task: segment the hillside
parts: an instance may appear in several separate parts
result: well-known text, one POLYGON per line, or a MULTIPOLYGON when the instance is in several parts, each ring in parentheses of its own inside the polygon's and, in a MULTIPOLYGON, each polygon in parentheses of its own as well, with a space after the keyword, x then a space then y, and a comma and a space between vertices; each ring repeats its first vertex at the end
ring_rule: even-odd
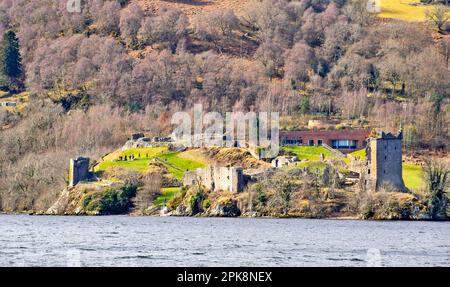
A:
MULTIPOLYGON (((175 0, 131 0, 140 4, 145 10, 156 11, 163 7, 167 7, 179 9, 191 17, 200 14, 229 9, 234 11, 237 15, 241 15, 244 11, 247 4, 253 0, 183 0, 179 1, 175 0)), ((376 0, 381 9, 380 13, 377 15, 382 18, 395 19, 410 21, 425 21, 426 19, 425 12, 431 9, 432 6, 428 5, 424 5, 418 0, 376 0)))
POLYGON ((217 11, 222 11, 226 9, 230 9, 239 14, 251 0, 183 0, 179 1, 175 0, 131 0, 142 6, 145 10, 157 11, 163 7, 167 7, 179 9, 183 11, 187 15, 191 17, 195 15, 203 13, 207 13, 217 11))
MULTIPOLYGON (((84 156, 96 159, 122 145, 133 132, 143 131, 150 137, 164 137, 172 132, 171 116, 180 111, 191 113, 194 104, 202 103, 204 110, 225 114, 231 111, 277 111, 290 129, 304 129, 310 119, 334 119, 333 129, 366 127, 395 131, 402 125, 405 135, 404 144, 406 152, 415 153, 424 150, 448 150, 450 134, 449 115, 450 68, 449 43, 444 30, 440 31, 424 22, 382 21, 373 18, 361 7, 362 1, 290 1, 286 0, 238 1, 229 0, 165 1, 82 1, 88 6, 79 13, 68 13, 65 5, 56 5, 50 0, 0 1, 0 33, 4 36, 0 47, 11 55, 1 61, 15 69, 0 71, 0 100, 16 101, 17 107, 0 107, 0 209, 11 211, 46 210, 67 184, 67 163, 69 158, 84 156)), ((154 170, 173 177, 163 179, 172 184, 182 177, 183 172, 207 165, 212 161, 233 164, 255 165, 245 154, 208 151, 210 155, 192 151, 183 153, 163 151, 164 155, 149 153, 148 158, 139 157, 131 163, 115 158, 103 161, 95 168, 104 172, 110 167, 129 167, 138 172, 154 170)), ((382 17, 399 17, 408 13, 405 5, 396 10, 386 5, 393 1, 383 3, 382 17)), ((317 152, 302 155, 306 158, 318 158, 317 152)), ((416 169, 410 169, 415 175, 421 172, 416 169)), ((296 155, 302 150, 291 150, 296 155)))

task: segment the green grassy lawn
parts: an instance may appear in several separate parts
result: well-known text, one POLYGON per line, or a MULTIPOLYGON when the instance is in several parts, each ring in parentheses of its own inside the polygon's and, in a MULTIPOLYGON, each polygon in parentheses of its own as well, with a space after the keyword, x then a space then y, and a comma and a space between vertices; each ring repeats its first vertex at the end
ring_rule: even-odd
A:
POLYGON ((143 172, 147 170, 150 159, 137 159, 139 160, 127 161, 114 162, 110 161, 105 161, 96 166, 95 171, 97 172, 106 170, 113 167, 117 167, 121 168, 134 170, 136 171, 143 172))
POLYGON ((171 173, 178 179, 182 179, 185 172, 187 171, 191 171, 196 169, 206 167, 203 164, 195 161, 182 158, 178 157, 179 153, 167 153, 162 156, 158 157, 164 162, 168 164, 166 165, 171 173))
POLYGON ((157 148, 137 148, 129 149, 124 151, 120 150, 114 152, 104 157, 103 161, 98 164, 95 168, 96 172, 100 171, 104 171, 112 167, 118 167, 122 168, 135 170, 140 172, 144 172, 148 167, 149 162, 156 157, 163 154, 167 151, 167 147, 159 147, 157 148), (134 155, 136 159, 134 160, 122 161, 118 161, 120 156, 124 157, 127 156, 128 158, 132 155, 134 155))
POLYGON ((403 177, 406 187, 411 190, 419 190, 425 187, 424 176, 423 178, 424 173, 423 169, 421 166, 410 164, 403 164, 403 177))
POLYGON ((299 160, 305 160, 305 159, 313 161, 320 161, 321 159, 320 154, 324 154, 326 158, 334 154, 331 151, 321 146, 287 146, 282 148, 284 151, 293 153, 297 156, 299 160))
POLYGON ((291 165, 289 166, 294 166, 300 168, 304 168, 304 167, 308 168, 311 172, 318 173, 323 172, 323 171, 325 168, 325 163, 321 161, 310 161, 308 162, 304 162, 294 163, 291 165))
POLYGON ((362 160, 365 160, 366 158, 366 156, 365 149, 361 149, 361 150, 356 151, 352 153, 349 154, 354 157, 358 157, 362 160))
POLYGON ((168 188, 163 188, 161 191, 162 193, 163 194, 158 197, 155 200, 153 204, 157 206, 160 206, 164 204, 174 197, 181 189, 180 187, 170 187, 168 188))
POLYGON ((168 152, 167 147, 160 147, 156 148, 137 148, 129 149, 124 151, 120 150, 114 152, 104 157, 102 162, 99 163, 95 168, 95 172, 104 171, 110 168, 115 167, 134 170, 140 172, 145 172, 148 168, 150 161, 156 158, 160 159, 163 164, 164 162, 168 169, 177 179, 181 180, 183 177, 185 172, 204 167, 205 165, 201 163, 179 157, 179 153, 172 152, 168 152), (119 157, 123 157, 127 156, 128 158, 132 155, 135 155, 135 160, 118 161, 119 157))

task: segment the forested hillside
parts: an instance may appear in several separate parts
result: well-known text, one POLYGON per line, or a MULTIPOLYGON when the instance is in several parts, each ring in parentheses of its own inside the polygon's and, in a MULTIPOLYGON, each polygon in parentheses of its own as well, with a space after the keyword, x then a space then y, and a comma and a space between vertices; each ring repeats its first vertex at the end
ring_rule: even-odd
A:
POLYGON ((153 135, 163 135, 170 131, 170 114, 175 111, 188 109, 195 103, 203 103, 205 109, 223 112, 234 110, 279 111, 292 128, 300 127, 304 120, 314 117, 330 117, 351 120, 354 125, 397 129, 401 124, 405 130, 406 149, 449 148, 450 42, 446 25, 440 27, 428 22, 404 22, 397 20, 381 20, 366 10, 366 2, 362 0, 278 0, 244 1, 170 0, 164 1, 84 0, 81 13, 68 13, 65 1, 39 0, 0 0, 0 34, 2 38, 0 60, 18 63, 15 74, 3 67, 0 71, 0 99, 16 100, 21 104, 15 109, 0 109, 0 209, 13 210, 41 209, 49 206, 66 183, 68 158, 80 154, 96 158, 122 144, 132 131, 144 130, 153 135), (14 55, 14 44, 19 48, 20 57, 6 56, 14 55))

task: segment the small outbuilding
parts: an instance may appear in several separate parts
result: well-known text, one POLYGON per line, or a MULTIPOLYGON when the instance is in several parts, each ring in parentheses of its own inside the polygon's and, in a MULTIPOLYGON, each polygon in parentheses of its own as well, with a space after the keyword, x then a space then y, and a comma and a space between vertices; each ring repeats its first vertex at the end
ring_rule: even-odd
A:
POLYGON ((0 102, 0 107, 13 107, 17 106, 17 103, 15 102, 8 101, 6 102, 0 102))
POLYGON ((271 165, 272 163, 272 167, 279 168, 286 166, 287 166, 291 163, 293 163, 298 162, 298 161, 297 157, 293 156, 280 156, 272 160, 271 165))

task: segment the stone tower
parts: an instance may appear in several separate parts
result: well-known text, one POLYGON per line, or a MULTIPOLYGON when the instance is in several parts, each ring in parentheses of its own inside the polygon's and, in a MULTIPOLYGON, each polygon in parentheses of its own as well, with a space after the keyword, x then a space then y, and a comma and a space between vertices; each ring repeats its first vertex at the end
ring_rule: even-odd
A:
POLYGON ((90 158, 79 157, 75 159, 70 159, 69 176, 69 187, 73 187, 74 186, 79 182, 88 179, 90 175, 89 170, 89 164, 90 158))
POLYGON ((401 129, 396 135, 390 133, 380 132, 378 136, 370 138, 366 150, 367 164, 364 178, 366 190, 371 191, 377 191, 384 185, 388 184, 395 188, 396 190, 404 192, 408 191, 404 184, 402 173, 402 145, 403 133, 401 129))

